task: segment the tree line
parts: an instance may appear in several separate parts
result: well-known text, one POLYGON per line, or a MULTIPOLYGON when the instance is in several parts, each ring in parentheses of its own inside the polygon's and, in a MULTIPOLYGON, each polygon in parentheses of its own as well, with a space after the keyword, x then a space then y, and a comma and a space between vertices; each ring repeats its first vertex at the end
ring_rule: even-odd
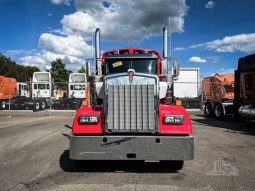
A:
POLYGON ((0 53, 0 75, 8 77, 14 78, 18 81, 23 82, 28 82, 32 76, 34 72, 36 72, 40 71, 38 67, 32 66, 25 66, 16 64, 16 62, 5 56, 0 53))

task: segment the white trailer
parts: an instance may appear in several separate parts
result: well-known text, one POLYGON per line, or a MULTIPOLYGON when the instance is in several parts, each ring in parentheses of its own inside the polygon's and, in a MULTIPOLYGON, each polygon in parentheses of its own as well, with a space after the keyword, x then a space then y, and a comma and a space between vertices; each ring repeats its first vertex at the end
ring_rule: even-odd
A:
POLYGON ((180 68, 180 72, 179 75, 178 80, 174 81, 174 96, 177 100, 178 99, 182 100, 184 106, 188 108, 191 107, 199 107, 200 86, 200 75, 199 68, 180 68))

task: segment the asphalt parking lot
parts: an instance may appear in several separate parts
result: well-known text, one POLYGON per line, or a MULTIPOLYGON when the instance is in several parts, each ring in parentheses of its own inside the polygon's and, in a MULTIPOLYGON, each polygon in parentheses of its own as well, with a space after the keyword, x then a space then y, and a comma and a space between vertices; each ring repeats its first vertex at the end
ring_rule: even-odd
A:
POLYGON ((173 190, 213 191, 220 190, 239 190, 246 191, 255 189, 255 183, 254 179, 255 169, 255 125, 254 121, 249 121, 226 119, 225 121, 202 117, 199 112, 191 111, 190 114, 192 121, 195 140, 195 158, 191 161, 186 161, 183 170, 178 172, 174 171, 170 166, 161 165, 157 163, 129 162, 92 162, 85 164, 81 167, 76 166, 69 158, 69 142, 66 134, 70 133, 70 127, 72 126, 73 112, 55 112, 50 115, 46 111, 36 112, 12 113, 10 118, 6 112, 0 111, 0 190, 139 190, 137 191, 150 190, 164 191, 173 190))

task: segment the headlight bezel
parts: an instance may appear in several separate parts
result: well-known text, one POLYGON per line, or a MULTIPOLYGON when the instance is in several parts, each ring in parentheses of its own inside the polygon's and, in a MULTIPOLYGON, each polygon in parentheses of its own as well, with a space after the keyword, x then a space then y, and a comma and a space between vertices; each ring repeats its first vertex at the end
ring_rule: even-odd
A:
POLYGON ((99 123, 99 116, 93 115, 82 115, 80 116, 79 116, 78 120, 78 124, 81 125, 95 125, 99 123))
POLYGON ((165 115, 163 119, 163 123, 166 125, 180 125, 184 124, 184 115, 165 115))

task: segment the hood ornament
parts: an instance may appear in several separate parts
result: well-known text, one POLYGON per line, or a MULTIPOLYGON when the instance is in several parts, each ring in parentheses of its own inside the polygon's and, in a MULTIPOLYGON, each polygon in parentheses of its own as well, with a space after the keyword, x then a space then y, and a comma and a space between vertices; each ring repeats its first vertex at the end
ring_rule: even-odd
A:
POLYGON ((128 69, 129 82, 132 83, 133 81, 133 77, 135 73, 135 70, 133 69, 128 69))

